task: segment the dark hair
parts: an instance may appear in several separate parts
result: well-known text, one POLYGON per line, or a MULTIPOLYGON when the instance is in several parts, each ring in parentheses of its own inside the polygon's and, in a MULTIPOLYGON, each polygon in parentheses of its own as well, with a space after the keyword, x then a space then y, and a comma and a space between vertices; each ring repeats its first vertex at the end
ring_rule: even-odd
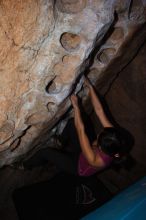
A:
POLYGON ((107 127, 99 134, 98 139, 98 143, 103 151, 104 152, 112 157, 114 157, 115 154, 119 154, 120 157, 126 155, 129 151, 130 150, 129 147, 126 142, 127 142, 127 138, 121 130, 121 129, 113 127, 107 127))

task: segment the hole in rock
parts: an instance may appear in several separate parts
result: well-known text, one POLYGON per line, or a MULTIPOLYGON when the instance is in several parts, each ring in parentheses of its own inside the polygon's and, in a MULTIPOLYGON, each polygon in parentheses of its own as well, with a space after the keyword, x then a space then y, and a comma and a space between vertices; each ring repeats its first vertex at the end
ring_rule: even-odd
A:
POLYGON ((95 68, 93 68, 93 70, 92 68, 88 74, 88 78, 89 78, 91 82, 94 81, 96 81, 96 77, 101 73, 95 68))
POLYGON ((122 40, 123 36, 124 38, 124 33, 123 29, 118 27, 119 28, 115 28, 113 32, 114 33, 112 33, 110 38, 115 41, 120 40, 122 40))
POLYGON ((116 50, 113 48, 108 48, 106 49, 105 49, 100 53, 97 55, 97 59, 102 63, 105 64, 109 62, 110 61, 110 57, 113 57, 114 53, 115 55, 116 50))
POLYGON ((46 87, 46 92, 49 93, 53 93, 56 89, 56 85, 54 81, 55 78, 53 78, 48 84, 46 87))
POLYGON ((60 40, 61 44, 64 49, 68 51, 72 51, 79 48, 81 40, 80 36, 76 34, 66 32, 62 34, 60 40))
POLYGON ((52 113, 55 112, 56 107, 55 109, 56 105, 54 102, 49 102, 47 105, 47 107, 50 113, 51 111, 52 113))

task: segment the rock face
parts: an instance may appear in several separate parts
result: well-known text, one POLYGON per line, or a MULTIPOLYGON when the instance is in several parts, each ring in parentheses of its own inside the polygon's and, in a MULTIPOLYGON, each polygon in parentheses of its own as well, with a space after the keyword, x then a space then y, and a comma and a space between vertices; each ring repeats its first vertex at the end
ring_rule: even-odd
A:
MULTIPOLYGON (((68 109, 70 105, 69 95, 73 92, 77 93, 81 90, 83 81, 83 74, 85 70, 89 69, 89 77, 94 84, 96 83, 99 89, 106 91, 115 76, 134 56, 146 37, 146 0, 126 0, 122 1, 116 0, 90 0, 59 0, 55 1, 51 0, 30 0, 20 1, 0 0, 0 60, 1 64, 0 71, 0 102, 0 166, 11 163, 18 159, 32 149, 36 149, 50 142, 52 136, 55 129, 54 127, 61 117, 68 109)), ((83 91, 80 95, 85 95, 83 91)))

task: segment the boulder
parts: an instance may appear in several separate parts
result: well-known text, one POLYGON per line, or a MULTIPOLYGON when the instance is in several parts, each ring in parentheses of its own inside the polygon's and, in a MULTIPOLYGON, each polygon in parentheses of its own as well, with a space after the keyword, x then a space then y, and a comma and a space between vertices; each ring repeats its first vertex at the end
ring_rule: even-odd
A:
POLYGON ((0 61, 1 65, 0 70, 0 97, 1 101, 0 114, 0 166, 12 163, 17 160, 23 157, 32 150, 36 150, 50 143, 51 138, 56 130, 56 124, 60 122, 61 117, 66 113, 70 106, 70 94, 74 92, 79 93, 86 98, 86 92, 81 92, 84 78, 84 74, 86 71, 93 84, 97 85, 97 88, 106 92, 111 84, 113 79, 135 55, 146 38, 146 29, 145 25, 146 19, 146 0, 126 0, 122 1, 116 0, 90 0, 37 0, 14 1, 8 0, 1 0, 0 5, 0 61))

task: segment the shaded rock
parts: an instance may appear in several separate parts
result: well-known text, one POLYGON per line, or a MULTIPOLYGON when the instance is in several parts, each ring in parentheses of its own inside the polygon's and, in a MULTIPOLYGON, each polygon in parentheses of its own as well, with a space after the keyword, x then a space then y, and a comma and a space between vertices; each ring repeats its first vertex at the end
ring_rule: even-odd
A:
MULTIPOLYGON (((83 0, 77 1, 60 0, 56 1, 51 0, 35 1, 26 0, 22 2, 18 1, 2 0, 0 3, 1 34, 0 32, 0 60, 1 66, 0 70, 1 74, 0 79, 1 106, 0 111, 0 165, 9 164, 22 157, 26 153, 34 148, 38 148, 47 143, 55 130, 52 129, 71 105, 69 97, 73 91, 78 92, 81 90, 83 82, 83 74, 85 70, 90 68, 92 77, 92 82, 98 84, 98 88, 102 88, 106 91, 113 78, 129 61, 133 57, 144 40, 146 35, 145 30, 145 0, 132 4, 130 0, 124 1, 124 4, 117 0, 104 1, 98 0, 87 1, 83 0), (9 122, 13 122, 13 127, 5 125, 9 122), (106 86, 103 82, 107 82, 106 86)), ((87 95, 82 92, 82 96, 87 95)))
POLYGON ((115 121, 123 127, 129 130, 129 132, 133 135, 134 139, 134 145, 131 152, 131 156, 135 162, 130 168, 131 162, 130 160, 129 165, 129 169, 128 166, 125 170, 124 166, 123 168, 115 172, 112 168, 100 174, 100 178, 106 182, 106 185, 113 186, 116 188, 112 190, 118 191, 126 187, 134 182, 140 178, 146 175, 146 164, 145 160, 146 156, 145 137, 146 131, 146 104, 145 100, 146 94, 146 76, 145 72, 146 54, 146 41, 140 49, 137 55, 124 70, 120 73, 118 78, 116 78, 112 85, 112 86, 108 92, 105 97, 106 101, 109 106, 110 110, 115 121))

